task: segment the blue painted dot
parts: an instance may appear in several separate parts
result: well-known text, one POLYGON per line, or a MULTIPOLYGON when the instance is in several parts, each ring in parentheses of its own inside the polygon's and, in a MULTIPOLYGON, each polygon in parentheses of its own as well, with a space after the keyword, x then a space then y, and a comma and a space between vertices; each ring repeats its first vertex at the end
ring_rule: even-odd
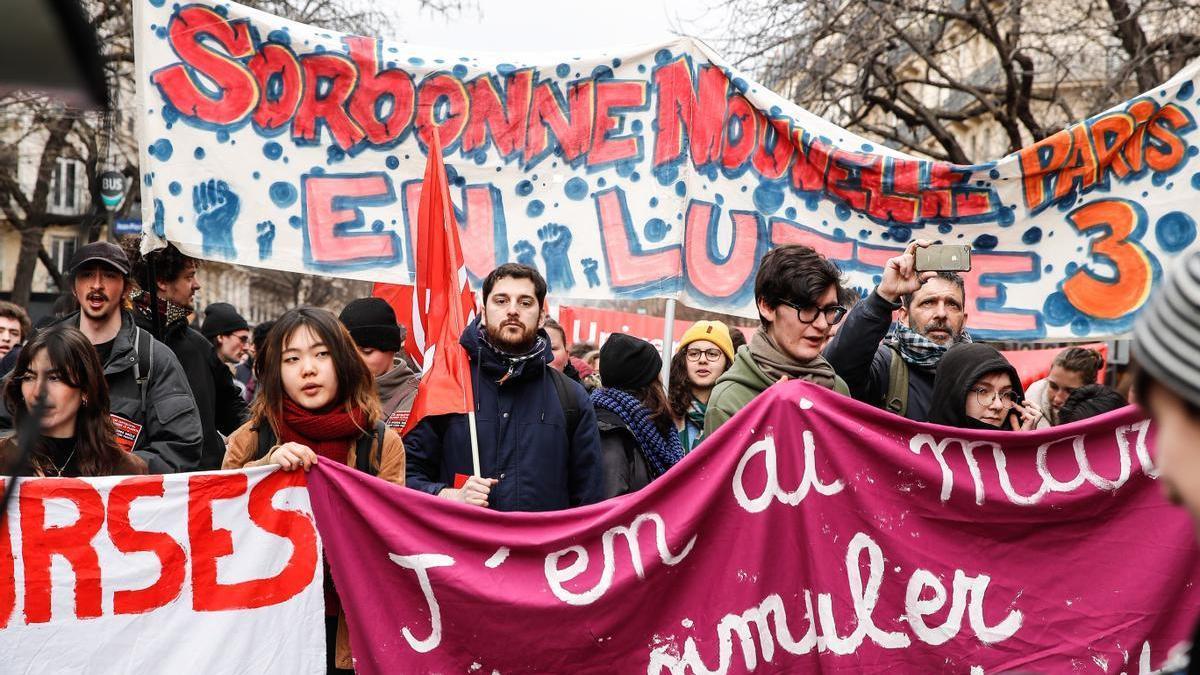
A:
POLYGON ((148 151, 150 155, 161 161, 165 161, 169 160, 173 153, 173 146, 169 139, 162 138, 150 144, 148 151))
POLYGON ((466 77, 468 70, 466 66, 460 63, 456 65, 452 68, 452 72, 455 77, 462 79, 466 77))
POLYGON ((902 224, 894 224, 889 227, 887 233, 893 241, 902 242, 906 242, 911 238, 912 234, 911 228, 902 224))
POLYGON ((998 239, 994 235, 988 234, 982 234, 977 236, 973 243, 973 247, 984 250, 992 250, 998 245, 998 239))
POLYGON ((196 147, 194 150, 193 155, 195 159, 200 160, 204 159, 206 155, 205 149, 201 147, 196 147))
POLYGON ((1079 316, 1072 320, 1070 325, 1070 329, 1073 334, 1077 336, 1083 336, 1088 335, 1091 331, 1091 324, 1090 320, 1083 316, 1079 316))
POLYGON ((168 103, 162 107, 161 114, 169 129, 179 118, 181 113, 175 107, 168 103))
POLYGON ((335 145, 327 146, 327 156, 326 163, 329 164, 336 163, 343 160, 346 156, 344 151, 339 147, 335 145))
POLYGON ((535 199, 529 203, 526 209, 526 212, 529 217, 539 217, 544 211, 544 204, 539 200, 535 199))
POLYGON ((1195 173, 1191 178, 1191 185, 1193 189, 1200 190, 1200 173, 1195 173))
POLYGON ((515 187, 516 194, 520 196, 529 196, 533 191, 533 184, 528 180, 521 180, 515 187))
POLYGON ((998 216, 998 222, 1003 227, 1011 226, 1015 221, 1015 215, 1013 207, 1001 207, 998 216))
POLYGON ((1180 100, 1185 100, 1190 99, 1194 92, 1194 83, 1190 80, 1182 84, 1177 94, 1176 98, 1180 100))
POLYGON ((290 183, 280 181, 272 184, 269 189, 269 195, 271 200, 277 207, 284 208, 291 206, 296 200, 297 194, 296 188, 290 183))
POLYGON ((297 216, 290 216, 288 220, 289 225, 295 229, 299 229, 302 225, 301 219, 297 216))
POLYGON ((1034 245, 1041 241, 1043 234, 1041 228, 1036 226, 1031 227, 1022 234, 1022 240, 1025 245, 1034 245))
POLYGON ((254 171, 252 174, 253 179, 257 180, 261 178, 261 173, 258 171, 254 171))
POLYGON ((859 147, 865 152, 873 152, 874 148, 873 144, 868 143, 864 143, 859 147))
POLYGON ((685 195, 687 190, 686 185, 683 181, 678 181, 675 185, 675 191, 676 195, 681 197, 685 195))
POLYGON ((1177 253, 1188 247, 1195 240, 1197 232, 1195 220, 1187 214, 1179 211, 1174 211, 1166 214, 1159 219, 1155 229, 1155 236, 1160 248, 1169 253, 1177 253))
POLYGON ((559 63, 555 69, 556 75, 560 78, 565 78, 569 76, 570 72, 570 68, 568 64, 564 63, 559 63))
POLYGON ((1054 265, 1050 264, 1048 264, 1044 266, 1043 271, 1044 273, 1048 274, 1052 272, 1054 268, 1054 265))
POLYGON ((869 238, 871 234, 870 230, 866 229, 861 229, 859 232, 859 238, 864 240, 869 238))
POLYGON ((634 120, 631 124, 631 129, 635 134, 643 131, 644 126, 641 120, 634 120))
POLYGON ((377 219, 372 222, 371 227, 372 231, 378 233, 383 231, 385 226, 384 221, 377 219))
POLYGON ((644 228, 644 236, 649 242, 656 243, 662 241, 671 227, 660 218, 652 218, 646 224, 644 228))
POLYGON ((588 185, 586 181, 578 177, 573 177, 566 182, 564 189, 566 196, 573 200, 581 200, 587 195, 588 185))
POLYGON ((604 177, 600 177, 597 181, 598 187, 602 188, 606 186, 607 182, 605 178, 604 177))
POLYGON ((835 207, 835 214, 840 220, 845 221, 849 219, 851 215, 851 211, 846 205, 842 204, 837 204, 835 207))
POLYGON ((952 231, 953 227, 947 223, 940 223, 937 228, 939 233, 945 235, 943 234, 948 234, 952 231))
POLYGON ((230 137, 228 131, 223 129, 217 131, 216 138, 219 143, 223 143, 228 142, 230 137))
POLYGON ((154 31, 156 36, 160 39, 164 39, 167 38, 167 31, 166 27, 159 27, 154 31))
POLYGON ((412 65, 419 66, 424 64, 423 58, 415 57, 408 58, 408 63, 412 65))
POLYGON ((169 190, 170 194, 175 195, 179 195, 182 190, 180 183, 176 181, 172 181, 169 185, 169 190))
POLYGON ((290 45, 292 39, 286 29, 278 29, 271 31, 268 35, 268 41, 284 45, 290 45))
POLYGON ((778 210, 782 204, 784 195, 780 185, 773 183, 762 183, 753 191, 753 199, 756 209, 761 212, 767 214, 772 214, 778 210))
POLYGON ((646 66, 643 64, 639 64, 638 67, 638 72, 641 73, 645 73, 646 71, 646 66))
POLYGON ((613 68, 617 68, 621 65, 622 61, 620 58, 613 58, 611 62, 613 68))
POLYGON ((657 207, 659 201, 657 197, 651 197, 649 201, 649 206, 653 208, 653 207, 657 207))
POLYGON ((164 4, 165 0, 149 0, 150 5, 157 8, 161 8, 164 4))
POLYGON ((499 74, 507 76, 511 74, 516 71, 516 67, 514 65, 506 63, 502 63, 497 65, 496 70, 499 74))
POLYGON ((1157 172, 1153 174, 1152 181, 1153 185, 1161 187, 1165 183, 1167 178, 1166 174, 1157 172))
POLYGON ((989 171, 989 173, 990 178, 997 179, 1000 177, 1000 173, 997 169, 993 169, 989 171))
POLYGON ((716 194, 715 196, 715 200, 718 205, 723 205, 725 201, 723 194, 716 194))
POLYGON ((282 155, 283 149, 279 143, 273 141, 264 144, 262 151, 265 157, 271 160, 278 160, 282 155))
POLYGON ((820 200, 818 195, 813 194, 806 197, 805 200, 805 205, 806 209, 812 212, 817 211, 820 205, 820 200))
POLYGON ((785 209, 785 217, 791 220, 795 220, 797 213, 796 208, 790 206, 785 209))
POLYGON ((739 77, 735 77, 731 83, 735 90, 744 95, 748 90, 749 86, 746 80, 739 77))
POLYGON ((678 180, 678 165, 669 163, 654 168, 652 171, 659 184, 665 187, 678 180))
POLYGON ((1078 315, 1078 311, 1061 291, 1056 291, 1048 296, 1043 306, 1043 314, 1046 321, 1053 325, 1064 325, 1075 319, 1078 315))
POLYGON ((388 169, 393 170, 397 169, 399 165, 399 159, 394 156, 388 156, 385 161, 385 163, 388 169))
POLYGON ((666 49, 661 49, 656 52, 654 58, 657 65, 664 65, 672 60, 672 54, 670 50, 666 49))

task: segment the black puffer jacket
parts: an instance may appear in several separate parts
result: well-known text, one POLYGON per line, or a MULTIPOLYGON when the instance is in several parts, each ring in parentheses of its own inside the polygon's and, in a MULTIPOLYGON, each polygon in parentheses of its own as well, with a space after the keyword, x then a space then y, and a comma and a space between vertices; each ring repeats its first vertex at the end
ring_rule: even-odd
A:
MULTIPOLYGON (((966 414, 966 397, 970 388, 981 378, 996 371, 1009 373, 1013 389, 1021 399, 1024 395, 1019 375, 1014 367, 993 347, 980 343, 965 343, 951 347, 940 360, 936 373, 930 408, 930 422, 962 428, 997 430, 992 426, 970 417, 966 414)), ((1007 416, 1000 428, 1006 430, 1012 430, 1007 416)), ((1009 416, 1017 413, 1010 410, 1009 416)))
POLYGON ((619 415, 603 407, 596 407, 597 424, 600 435, 601 462, 604 475, 604 495, 605 499, 637 491, 645 487, 651 482, 650 471, 646 458, 637 440, 619 415))
MULTIPOLYGON (((175 355, 187 376, 187 380, 196 403, 203 434, 203 447, 197 464, 184 470, 215 470, 220 468, 225 452, 225 442, 221 435, 228 436, 245 422, 248 416, 247 406, 240 389, 234 384, 232 373, 219 359, 210 341, 187 324, 185 316, 164 326, 161 340, 175 355)), ((134 311, 135 323, 144 330, 152 331, 153 325, 147 309, 134 311)))

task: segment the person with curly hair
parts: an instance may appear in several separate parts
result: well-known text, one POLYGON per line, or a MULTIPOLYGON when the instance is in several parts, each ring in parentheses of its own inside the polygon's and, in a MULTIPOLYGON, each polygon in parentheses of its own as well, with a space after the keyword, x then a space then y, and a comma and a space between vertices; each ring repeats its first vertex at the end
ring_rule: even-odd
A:
POLYGON ((698 321, 683 334, 670 365, 668 399, 675 425, 685 452, 690 452, 703 437, 704 421, 710 394, 718 378, 732 365, 735 352, 729 328, 721 321, 698 321))

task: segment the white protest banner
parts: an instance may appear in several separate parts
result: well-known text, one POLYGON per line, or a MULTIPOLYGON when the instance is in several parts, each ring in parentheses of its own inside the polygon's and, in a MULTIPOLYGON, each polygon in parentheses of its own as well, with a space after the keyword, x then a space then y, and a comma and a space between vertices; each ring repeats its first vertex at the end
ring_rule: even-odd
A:
POLYGON ((1159 88, 997 161, 967 167, 919 159, 874 144, 803 110, 755 82, 698 40, 685 38, 637 49, 595 53, 488 53, 420 47, 298 24, 230 2, 167 3, 162 0, 134 0, 144 221, 188 254, 249 265, 396 283, 411 283, 418 197, 426 150, 437 130, 455 194, 468 273, 474 284, 501 262, 516 261, 538 266, 558 299, 674 297, 694 306, 754 317, 753 280, 758 261, 773 245, 809 244, 840 265, 852 287, 872 289, 886 260, 914 236, 974 246, 973 269, 966 274, 968 325, 977 337, 1010 340, 1107 336, 1127 332, 1155 285, 1181 255, 1196 248, 1195 199, 1200 183, 1196 141, 1196 63, 1159 88))
POLYGON ((83 479, 73 478, 22 479, 18 483, 0 534, 0 668, 4 673, 288 673, 317 675, 325 672, 324 604, 321 553, 303 473, 263 470, 83 479))

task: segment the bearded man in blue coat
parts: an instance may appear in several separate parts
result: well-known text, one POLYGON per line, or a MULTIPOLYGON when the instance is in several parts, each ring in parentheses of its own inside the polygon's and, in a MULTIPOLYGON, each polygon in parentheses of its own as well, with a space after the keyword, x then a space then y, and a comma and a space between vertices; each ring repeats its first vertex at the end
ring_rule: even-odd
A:
POLYGON ((550 339, 545 329, 547 283, 535 268, 510 262, 494 269, 483 282, 483 306, 478 319, 466 328, 459 340, 470 358, 480 459, 480 477, 473 474, 468 414, 428 416, 405 434, 407 486, 438 496, 503 511, 551 511, 597 502, 603 497, 603 478, 595 412, 583 387, 549 366, 554 357, 550 339))

